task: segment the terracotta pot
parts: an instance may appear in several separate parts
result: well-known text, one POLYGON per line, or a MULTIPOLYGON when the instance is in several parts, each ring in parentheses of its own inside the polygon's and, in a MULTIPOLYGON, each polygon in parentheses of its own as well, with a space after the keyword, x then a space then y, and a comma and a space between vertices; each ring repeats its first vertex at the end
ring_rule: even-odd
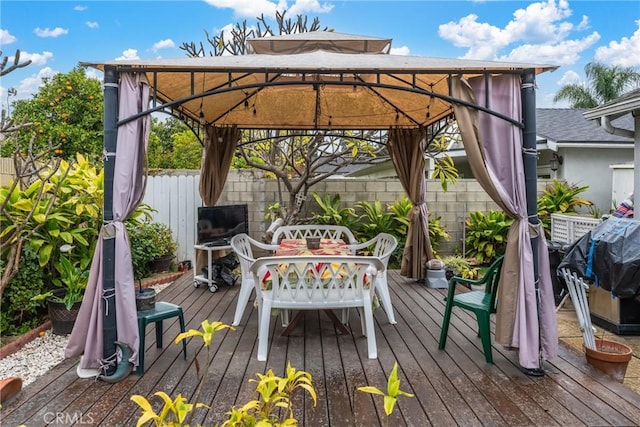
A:
POLYGON ((17 377, 7 377, 9 378, 0 379, 0 403, 6 402, 16 395, 21 391, 23 382, 21 378, 17 377))
POLYGON ((606 339, 596 339, 596 349, 585 348, 585 352, 588 363, 612 377, 621 384, 624 380, 628 364, 633 354, 632 348, 622 343, 606 339))

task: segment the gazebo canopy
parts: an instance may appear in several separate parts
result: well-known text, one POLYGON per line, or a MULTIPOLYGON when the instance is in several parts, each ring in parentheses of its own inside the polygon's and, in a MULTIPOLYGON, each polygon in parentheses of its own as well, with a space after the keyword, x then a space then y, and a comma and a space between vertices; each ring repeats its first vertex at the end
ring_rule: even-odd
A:
MULTIPOLYGON (((73 333, 66 354, 79 354, 85 344, 85 354, 100 352, 91 346, 102 337, 104 360, 116 354, 115 343, 129 327, 132 333, 124 343, 136 349, 135 306, 129 301, 119 301, 117 323, 112 309, 102 311, 101 297, 124 294, 133 288, 125 285, 133 282, 123 222, 141 198, 134 197, 144 186, 143 155, 148 135, 150 113, 162 110, 204 129, 203 168, 200 179, 200 192, 205 204, 213 206, 221 193, 241 129, 325 129, 348 130, 371 129, 389 130, 388 146, 399 178, 412 203, 401 273, 419 279, 424 278, 425 263, 433 256, 430 245, 424 169, 425 128, 455 113, 467 152, 476 166, 474 174, 488 194, 515 219, 505 257, 505 277, 518 279, 502 288, 496 334, 496 340, 520 350, 521 365, 526 369, 540 370, 539 348, 544 356, 553 356, 557 350, 556 325, 549 274, 543 275, 538 288, 538 267, 548 268, 548 255, 543 250, 541 265, 536 255, 545 242, 529 233, 529 226, 539 227, 536 214, 535 75, 557 67, 546 65, 387 55, 391 40, 323 32, 255 39, 251 48, 257 53, 248 55, 83 63, 105 71, 105 153, 117 161, 105 163, 105 229, 116 226, 115 239, 104 239, 102 251, 92 261, 92 280, 88 287, 97 297, 86 305, 92 320, 77 323, 92 326, 90 340, 86 330, 73 333), (116 269, 116 251, 124 257, 116 269), (152 107, 146 108, 150 89, 152 107), (96 275, 103 264, 104 277, 96 275), (540 289, 540 309, 535 297, 540 289), (478 110, 490 113, 480 118, 478 110)), ((115 370, 110 364, 108 374, 115 370)))
POLYGON ((109 66, 115 67, 118 72, 144 72, 155 94, 158 109, 172 108, 178 117, 217 126, 235 125, 244 129, 387 129, 391 127, 414 127, 427 126, 451 114, 449 76, 461 74, 468 78, 479 75, 539 73, 558 68, 550 65, 403 56, 386 54, 391 40, 319 31, 300 34, 255 39, 250 42, 256 54, 189 58, 88 62, 82 64, 102 70, 109 66))

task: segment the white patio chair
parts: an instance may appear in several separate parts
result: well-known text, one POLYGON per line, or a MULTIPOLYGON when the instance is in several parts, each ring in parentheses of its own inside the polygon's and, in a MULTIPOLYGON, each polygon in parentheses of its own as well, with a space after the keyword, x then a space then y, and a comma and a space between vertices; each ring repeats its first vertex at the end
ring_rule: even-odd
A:
MULTIPOLYGON (((241 233, 232 237, 230 243, 232 250, 236 253, 241 269, 241 288, 239 294, 233 321, 232 325, 237 326, 239 325, 250 296, 254 288, 253 277, 251 273, 250 268, 255 260, 254 252, 254 248, 266 251, 271 255, 277 248, 277 246, 265 244, 252 238, 245 233, 241 233)), ((285 321, 286 315, 283 315, 283 324, 285 321)))
POLYGON ((257 295, 259 324, 258 341, 258 360, 263 362, 267 359, 271 312, 272 308, 304 310, 359 308, 362 312, 361 323, 363 333, 367 338, 368 358, 373 359, 377 358, 377 351, 374 326, 372 300, 374 285, 378 272, 384 270, 384 265, 378 258, 372 257, 322 255, 317 256, 267 257, 258 259, 250 266, 257 295))
POLYGON ((354 244, 358 242, 351 231, 346 226, 330 225, 306 224, 304 225, 292 225, 280 226, 274 231, 271 242, 273 244, 278 244, 281 239, 305 239, 308 237, 319 237, 324 239, 341 240, 348 244, 354 244))
POLYGON ((587 295, 588 285, 575 273, 565 268, 559 269, 566 282, 573 305, 575 309, 579 324, 583 334, 583 339, 585 347, 595 350, 596 348, 595 336, 594 335, 595 329, 592 324, 587 295))
MULTIPOLYGON (((397 239, 393 236, 387 233, 380 233, 371 240, 358 244, 353 244, 347 245, 354 255, 360 254, 380 258, 384 266, 384 270, 378 274, 375 286, 380 298, 382 307, 387 315, 390 324, 396 324, 393 308, 388 287, 387 274, 387 268, 389 260, 398 243, 397 239)), ((349 313, 343 313, 343 323, 349 313)))

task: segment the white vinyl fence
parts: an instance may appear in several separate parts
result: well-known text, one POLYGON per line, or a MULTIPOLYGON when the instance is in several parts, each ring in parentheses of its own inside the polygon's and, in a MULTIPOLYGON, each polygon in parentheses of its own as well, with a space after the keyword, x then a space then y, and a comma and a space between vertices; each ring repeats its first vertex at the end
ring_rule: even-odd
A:
POLYGON ((153 220, 165 224, 170 227, 178 245, 176 261, 191 260, 195 266, 195 257, 193 247, 196 240, 197 208, 202 205, 202 200, 199 194, 199 174, 174 176, 170 175, 154 176, 148 176, 146 192, 143 201, 157 211, 153 215, 153 220))

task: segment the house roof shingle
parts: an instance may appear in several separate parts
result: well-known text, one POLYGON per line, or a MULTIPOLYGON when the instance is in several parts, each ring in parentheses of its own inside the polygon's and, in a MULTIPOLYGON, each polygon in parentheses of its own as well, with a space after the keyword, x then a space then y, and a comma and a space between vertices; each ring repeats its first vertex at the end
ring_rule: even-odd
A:
MULTIPOLYGON (((632 139, 611 134, 607 132, 594 121, 585 119, 583 114, 587 109, 566 109, 538 108, 536 111, 536 129, 538 138, 544 138, 558 142, 626 142, 633 143, 632 139)), ((612 124, 616 127, 631 130, 633 130, 634 126, 633 119, 630 113, 612 121, 612 124)))

